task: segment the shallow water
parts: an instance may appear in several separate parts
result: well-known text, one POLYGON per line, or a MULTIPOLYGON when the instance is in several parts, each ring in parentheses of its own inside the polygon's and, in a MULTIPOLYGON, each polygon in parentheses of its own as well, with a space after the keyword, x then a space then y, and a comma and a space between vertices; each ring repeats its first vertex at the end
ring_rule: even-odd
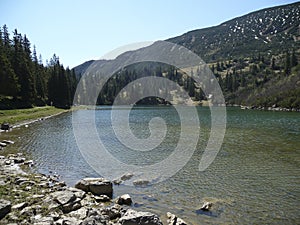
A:
MULTIPOLYGON (((209 108, 198 107, 198 111, 201 124, 200 137, 197 147, 190 161, 177 173, 172 177, 163 182, 146 187, 136 187, 121 185, 114 188, 114 196, 129 192, 137 208, 141 210, 152 211, 165 219, 165 214, 169 211, 176 214, 191 224, 300 224, 299 204, 300 192, 300 113, 280 112, 247 111, 236 108, 227 108, 227 128, 225 137, 222 147, 213 163, 203 172, 198 171, 199 162, 208 139, 210 128, 210 115, 209 108), (198 210, 204 200, 211 200, 214 204, 211 212, 205 213, 198 210)), ((31 125, 27 128, 14 129, 11 133, 0 133, 0 139, 8 139, 15 140, 15 144, 8 147, 5 151, 23 151, 36 162, 35 170, 43 173, 56 172, 71 186, 82 177, 99 176, 86 162, 79 151, 74 137, 72 125, 72 113, 67 113, 31 125)), ((162 117, 166 122, 168 129, 166 136, 162 144, 152 151, 146 152, 131 151, 119 142, 114 135, 110 122, 111 114, 111 107, 100 107, 97 111, 87 110, 77 110, 74 115, 85 118, 95 114, 97 130, 100 138, 112 154, 121 161, 131 164, 143 166, 152 164, 163 159, 171 154, 180 136, 180 124, 179 117, 173 107, 160 106, 162 107, 138 107, 130 112, 130 124, 133 134, 140 138, 147 138, 150 134, 148 124, 151 118, 162 117)), ((114 169, 112 164, 112 168, 102 168, 108 171, 114 169)), ((82 127, 89 129, 83 121, 82 127)), ((86 146, 91 143, 87 140, 86 146)), ((192 128, 189 132, 195 132, 192 128)))

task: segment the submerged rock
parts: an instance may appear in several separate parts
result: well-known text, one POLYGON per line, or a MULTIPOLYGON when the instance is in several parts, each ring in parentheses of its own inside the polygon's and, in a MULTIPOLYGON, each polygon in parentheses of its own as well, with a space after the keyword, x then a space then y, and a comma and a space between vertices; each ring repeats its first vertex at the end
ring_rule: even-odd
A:
POLYGON ((110 197, 112 197, 113 191, 112 182, 106 179, 102 178, 85 178, 81 180, 76 183, 75 188, 77 188, 86 192, 90 192, 95 195, 106 195, 110 197))
POLYGON ((204 203, 200 209, 201 210, 205 211, 209 211, 212 206, 212 203, 210 202, 204 202, 204 203))

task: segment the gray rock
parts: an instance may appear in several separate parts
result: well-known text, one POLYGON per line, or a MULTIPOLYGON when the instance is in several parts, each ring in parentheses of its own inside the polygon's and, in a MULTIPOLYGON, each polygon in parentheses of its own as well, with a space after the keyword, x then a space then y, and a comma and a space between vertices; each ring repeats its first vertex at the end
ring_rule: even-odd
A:
POLYGON ((122 175, 120 179, 123 181, 125 181, 131 179, 134 175, 131 173, 127 173, 123 175, 122 175))
POLYGON ((21 210, 29 205, 28 204, 27 202, 23 202, 18 204, 17 204, 13 206, 12 205, 12 210, 21 210))
POLYGON ((175 215, 169 212, 167 212, 168 222, 167 220, 168 225, 187 225, 187 223, 185 221, 180 218, 179 218, 175 215))
POLYGON ((144 180, 141 179, 133 181, 133 184, 136 186, 147 186, 150 182, 148 180, 144 180))
POLYGON ((97 202, 106 202, 110 201, 110 198, 106 195, 101 195, 99 196, 94 196, 94 198, 96 201, 97 202))
POLYGON ((90 192, 95 195, 106 195, 110 197, 112 197, 113 192, 112 183, 112 182, 103 178, 85 178, 81 180, 75 185, 75 188, 77 188, 86 192, 90 192))
POLYGON ((83 220, 87 217, 88 209, 87 209, 83 207, 75 211, 69 213, 68 215, 72 217, 74 217, 78 219, 83 220))
POLYGON ((53 199, 58 203, 61 205, 64 205, 68 203, 73 202, 76 198, 75 194, 71 191, 59 191, 55 192, 51 194, 53 199))
POLYGON ((108 216, 110 220, 113 220, 117 218, 121 217, 121 209, 120 205, 113 205, 113 206, 105 208, 101 210, 101 214, 104 215, 108 216))
POLYGON ((11 208, 11 202, 3 199, 0 199, 0 219, 4 218, 9 212, 10 214, 11 208))
POLYGON ((128 209, 126 213, 119 219, 119 223, 120 223, 123 225, 162 225, 162 223, 158 216, 149 212, 138 212, 131 209, 128 209))
POLYGON ((132 200, 129 194, 125 194, 121 196, 116 199, 116 203, 120 205, 130 205, 132 204, 132 200))

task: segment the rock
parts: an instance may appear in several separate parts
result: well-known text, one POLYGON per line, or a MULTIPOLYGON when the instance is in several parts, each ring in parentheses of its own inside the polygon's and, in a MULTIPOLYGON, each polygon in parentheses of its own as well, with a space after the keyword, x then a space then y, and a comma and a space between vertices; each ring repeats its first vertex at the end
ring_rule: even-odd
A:
POLYGON ((137 225, 135 224, 142 225, 162 225, 162 223, 158 216, 149 212, 138 212, 131 209, 128 209, 124 215, 119 219, 119 223, 123 225, 137 225))
POLYGON ((134 175, 131 173, 126 173, 128 174, 125 174, 120 178, 123 182, 124 181, 131 179, 134 175))
POLYGON ((167 212, 168 222, 167 220, 168 225, 187 225, 187 223, 181 219, 179 218, 175 215, 169 212, 167 212))
POLYGON ((133 181, 133 184, 136 186, 147 186, 150 182, 148 180, 144 180, 141 179, 133 181))
POLYGON ((69 191, 58 191, 56 192, 55 192, 51 194, 53 199, 59 204, 62 205, 64 205, 68 203, 73 202, 76 198, 75 194, 73 192, 69 191))
POLYGON ((201 210, 206 211, 210 210, 211 206, 212 208, 212 203, 210 202, 204 202, 204 203, 200 209, 201 210))
POLYGON ((86 192, 90 192, 95 195, 106 195, 110 197, 112 197, 113 192, 112 183, 112 182, 103 178, 85 178, 81 180, 75 185, 75 188, 77 188, 86 192))
POLYGON ((0 142, 8 144, 14 144, 14 142, 10 140, 4 140, 0 142))
POLYGON ((1 129, 4 130, 9 130, 11 126, 10 125, 9 123, 2 123, 1 125, 1 129))
POLYGON ((35 216, 35 217, 33 225, 53 225, 54 223, 54 219, 51 217, 43 217, 40 215, 39 215, 35 216))
POLYGON ((120 205, 130 205, 132 204, 132 200, 129 194, 125 194, 121 196, 116 199, 116 203, 120 205))
POLYGON ((117 218, 121 217, 121 209, 120 205, 113 205, 113 206, 105 208, 101 210, 101 214, 104 215, 108 216, 110 220, 113 220, 117 218))
POLYGON ((0 147, 6 147, 8 145, 6 143, 0 142, 0 147))
POLYGON ((106 202, 110 201, 110 198, 106 195, 101 195, 99 196, 94 196, 94 198, 96 201, 97 202, 106 202))
POLYGON ((118 185, 122 184, 124 182, 120 179, 115 179, 114 181, 113 179, 113 184, 118 185))
POLYGON ((11 212, 11 202, 3 199, 0 199, 0 220, 6 216, 7 214, 11 212))
POLYGON ((28 204, 27 202, 23 202, 18 204, 17 204, 13 206, 12 205, 12 210, 21 210, 29 205, 28 204))
POLYGON ((11 160, 15 161, 13 162, 17 164, 24 163, 26 159, 22 157, 17 157, 15 158, 11 158, 11 160))
POLYGON ((69 213, 68 215, 72 217, 74 217, 78 219, 83 220, 87 217, 88 209, 87 209, 83 207, 84 208, 81 208, 75 211, 69 213))

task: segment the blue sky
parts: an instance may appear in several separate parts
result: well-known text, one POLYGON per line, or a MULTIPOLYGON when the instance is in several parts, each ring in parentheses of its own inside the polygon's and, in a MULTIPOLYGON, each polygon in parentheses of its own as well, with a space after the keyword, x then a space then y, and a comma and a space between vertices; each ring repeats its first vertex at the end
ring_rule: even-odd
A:
POLYGON ((43 59, 50 59, 54 53, 60 57, 60 61, 66 66, 73 67, 90 59, 97 59, 109 52, 121 46, 137 42, 161 40, 182 34, 190 30, 217 25, 229 19, 263 8, 295 2, 295 0, 228 0, 224 1, 216 0, 210 0, 206 1, 198 0, 103 0, 40 0, 0 0, 0 25, 6 24, 10 32, 17 28, 18 32, 27 35, 32 44, 36 45, 38 54, 42 54, 43 59))

